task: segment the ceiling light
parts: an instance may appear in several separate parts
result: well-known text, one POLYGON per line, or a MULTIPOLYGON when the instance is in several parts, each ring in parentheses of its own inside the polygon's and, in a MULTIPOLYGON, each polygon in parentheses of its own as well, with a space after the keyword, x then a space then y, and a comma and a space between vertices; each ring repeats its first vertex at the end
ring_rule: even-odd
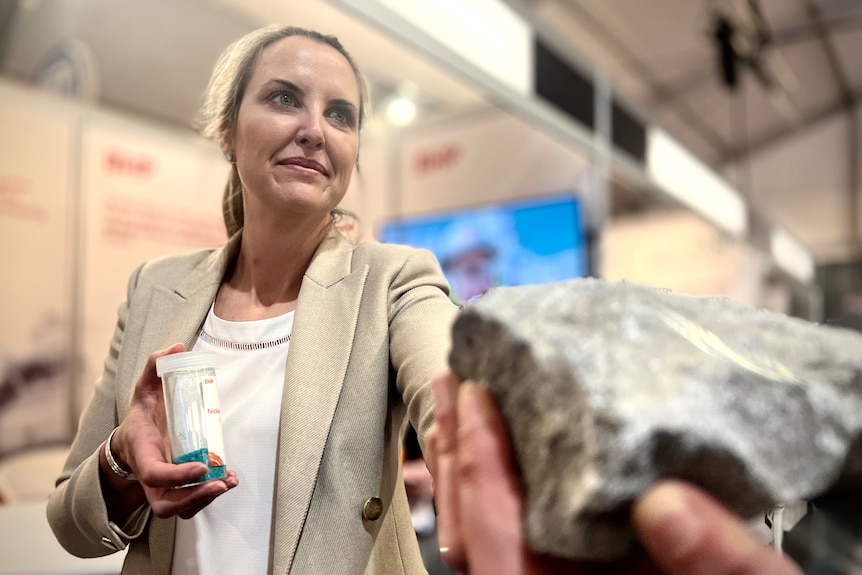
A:
POLYGON ((739 192, 704 163, 666 133, 652 126, 647 133, 647 172, 650 178, 672 197, 724 230, 736 236, 744 236, 748 230, 748 210, 745 202, 739 192))
POLYGON ((400 126, 405 126, 409 124, 415 119, 416 113, 416 105, 413 100, 402 97, 396 97, 391 100, 387 106, 387 119, 393 124, 400 126))

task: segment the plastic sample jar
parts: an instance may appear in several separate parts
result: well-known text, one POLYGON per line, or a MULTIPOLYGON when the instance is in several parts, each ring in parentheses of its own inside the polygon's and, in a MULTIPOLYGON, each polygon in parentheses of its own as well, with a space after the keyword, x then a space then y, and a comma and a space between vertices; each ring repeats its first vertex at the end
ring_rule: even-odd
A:
POLYGON ((190 351, 158 357, 156 361, 156 373, 162 380, 168 432, 169 436, 172 462, 176 464, 191 462, 201 462, 208 465, 209 471, 192 485, 226 477, 223 435, 215 366, 216 358, 214 353, 190 351))

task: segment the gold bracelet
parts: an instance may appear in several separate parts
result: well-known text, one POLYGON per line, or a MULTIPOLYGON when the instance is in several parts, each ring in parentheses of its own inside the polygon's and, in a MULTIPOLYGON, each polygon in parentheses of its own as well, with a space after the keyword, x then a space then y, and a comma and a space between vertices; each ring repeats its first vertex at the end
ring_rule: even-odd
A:
POLYGON ((132 473, 122 468, 113 456, 110 445, 113 437, 118 428, 118 427, 111 432, 107 441, 105 444, 105 455, 109 465, 114 473, 121 478, 132 481, 137 480, 137 477, 132 473))

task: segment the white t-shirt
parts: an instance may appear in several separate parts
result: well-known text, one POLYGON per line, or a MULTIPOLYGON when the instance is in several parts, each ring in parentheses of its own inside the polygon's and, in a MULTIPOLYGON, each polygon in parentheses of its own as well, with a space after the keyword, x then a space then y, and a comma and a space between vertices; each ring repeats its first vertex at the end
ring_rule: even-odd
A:
POLYGON ((263 320, 236 322, 219 319, 211 308, 204 323, 203 330, 193 349, 217 353, 217 379, 224 436, 226 467, 237 472, 239 486, 218 498, 188 521, 178 518, 172 571, 173 575, 266 574, 271 570, 269 562, 279 422, 285 369, 294 312, 263 320))

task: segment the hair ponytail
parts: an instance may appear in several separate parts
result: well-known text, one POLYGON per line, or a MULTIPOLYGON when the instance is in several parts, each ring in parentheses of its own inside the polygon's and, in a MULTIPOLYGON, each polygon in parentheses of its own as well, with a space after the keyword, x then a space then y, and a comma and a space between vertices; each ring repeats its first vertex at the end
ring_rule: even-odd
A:
POLYGON ((241 181, 237 169, 236 164, 232 164, 230 173, 225 188, 222 201, 222 210, 224 222, 228 237, 232 236, 240 230, 243 226, 244 212, 241 181))

